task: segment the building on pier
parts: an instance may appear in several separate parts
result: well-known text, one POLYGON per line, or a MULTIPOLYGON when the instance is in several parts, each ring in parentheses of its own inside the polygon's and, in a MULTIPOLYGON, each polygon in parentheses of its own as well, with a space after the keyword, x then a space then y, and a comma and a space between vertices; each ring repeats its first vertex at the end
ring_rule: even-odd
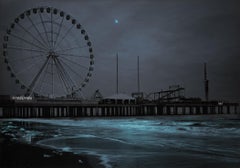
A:
POLYGON ((120 93, 116 94, 114 94, 114 95, 103 98, 101 102, 99 103, 101 104, 105 104, 103 103, 110 104, 136 104, 136 99, 133 97, 126 94, 120 93))

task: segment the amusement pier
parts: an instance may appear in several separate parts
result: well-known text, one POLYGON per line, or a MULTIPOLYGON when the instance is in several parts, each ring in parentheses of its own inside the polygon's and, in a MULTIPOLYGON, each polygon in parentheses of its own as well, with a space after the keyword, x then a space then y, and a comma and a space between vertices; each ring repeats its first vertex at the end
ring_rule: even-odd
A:
POLYGON ((25 11, 16 17, 11 23, 7 29, 3 39, 2 57, 11 78, 23 90, 24 94, 15 94, 18 96, 0 95, 0 118, 7 118, 11 117, 28 118, 75 117, 103 117, 126 116, 139 116, 176 115, 192 115, 215 114, 239 114, 238 103, 215 100, 209 100, 209 83, 207 76, 206 64, 204 64, 204 81, 205 99, 197 98, 187 98, 184 94, 185 89, 179 85, 170 86, 169 88, 158 92, 144 93, 140 91, 139 57, 137 57, 137 92, 129 95, 120 93, 118 88, 118 53, 116 56, 116 94, 108 97, 103 97, 99 90, 96 90, 91 99, 87 100, 75 95, 82 92, 92 76, 94 68, 94 61, 93 46, 89 36, 83 26, 74 17, 59 9, 51 7, 37 7, 25 11))
POLYGON ((153 99, 146 99, 134 98, 134 93, 131 97, 124 94, 117 94, 110 97, 102 98, 100 95, 99 91, 96 91, 95 100, 84 101, 80 99, 61 98, 61 99, 38 98, 26 97, 19 97, 1 96, 0 113, 0 117, 5 118, 13 117, 24 118, 38 118, 82 117, 99 117, 132 116, 149 116, 172 115, 193 115, 222 114, 239 114, 238 108, 239 104, 238 103, 234 103, 218 101, 203 101, 197 98, 185 98, 180 95, 181 91, 185 88, 178 88, 154 93, 150 95, 153 99))

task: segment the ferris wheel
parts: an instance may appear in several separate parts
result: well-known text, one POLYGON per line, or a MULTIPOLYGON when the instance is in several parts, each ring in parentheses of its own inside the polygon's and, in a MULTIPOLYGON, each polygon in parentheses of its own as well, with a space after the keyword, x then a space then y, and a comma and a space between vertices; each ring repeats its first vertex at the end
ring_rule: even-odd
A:
POLYGON ((4 36, 3 49, 4 62, 7 64, 7 69, 10 73, 16 84, 20 84, 21 89, 25 89, 28 96, 34 94, 54 98, 73 94, 81 90, 88 83, 93 71, 94 59, 92 44, 87 33, 80 23, 70 15, 61 10, 51 7, 37 7, 25 11, 14 19, 4 36))

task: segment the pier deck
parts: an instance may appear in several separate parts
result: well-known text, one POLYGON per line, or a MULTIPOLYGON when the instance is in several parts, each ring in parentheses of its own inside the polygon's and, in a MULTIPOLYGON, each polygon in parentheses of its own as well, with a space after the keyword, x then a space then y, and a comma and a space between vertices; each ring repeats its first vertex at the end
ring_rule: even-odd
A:
POLYGON ((70 117, 100 117, 129 116, 168 115, 190 115, 213 114, 240 114, 238 110, 239 103, 218 102, 214 101, 210 102, 203 102, 205 101, 197 102, 159 102, 137 103, 133 103, 125 104, 121 103, 117 104, 105 104, 89 102, 82 102, 79 100, 27 100, 23 101, 10 100, 6 101, 0 101, 0 117, 3 118, 17 117, 20 118, 35 118, 70 117))

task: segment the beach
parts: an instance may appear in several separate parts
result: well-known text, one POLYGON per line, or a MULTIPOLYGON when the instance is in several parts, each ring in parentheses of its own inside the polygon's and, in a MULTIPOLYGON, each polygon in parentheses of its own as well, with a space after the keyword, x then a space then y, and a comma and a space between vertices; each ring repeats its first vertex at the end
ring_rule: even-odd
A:
POLYGON ((6 135, 0 134, 0 167, 3 168, 93 168, 89 162, 90 162, 94 165, 93 162, 98 162, 97 158, 93 158, 93 157, 89 160, 86 156, 80 155, 74 155, 73 153, 69 152, 63 152, 51 149, 49 149, 45 148, 16 141, 11 140, 11 137, 10 137, 6 135))

